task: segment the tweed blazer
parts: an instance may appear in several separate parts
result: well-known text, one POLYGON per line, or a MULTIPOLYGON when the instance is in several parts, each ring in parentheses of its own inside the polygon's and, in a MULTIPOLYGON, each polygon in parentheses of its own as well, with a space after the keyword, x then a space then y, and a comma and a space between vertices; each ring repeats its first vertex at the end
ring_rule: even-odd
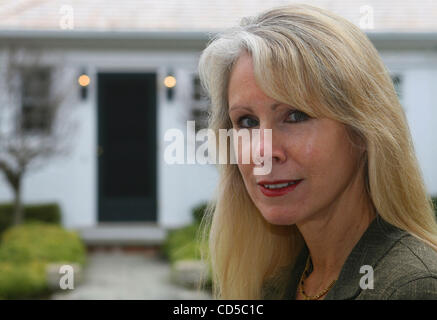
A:
MULTIPOLYGON (((342 268, 337 281, 325 297, 325 300, 387 300, 410 299, 423 300, 433 299, 437 300, 437 253, 429 246, 409 233, 390 224, 384 220, 378 215, 371 223, 346 260, 342 268), (373 270, 373 286, 370 285, 369 270, 373 270), (361 266, 366 266, 364 271, 361 266)), ((308 255, 308 249, 305 245, 298 256, 295 264, 282 269, 272 281, 266 282, 263 287, 262 294, 263 299, 295 299, 299 280, 304 269, 308 255), (288 282, 285 296, 279 296, 275 286, 280 280, 288 282)))

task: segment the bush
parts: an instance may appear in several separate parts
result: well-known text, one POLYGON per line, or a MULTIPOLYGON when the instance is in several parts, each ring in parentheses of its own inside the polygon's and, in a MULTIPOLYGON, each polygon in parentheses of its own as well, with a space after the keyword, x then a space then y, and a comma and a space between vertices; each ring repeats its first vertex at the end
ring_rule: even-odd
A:
POLYGON ((194 222, 193 224, 178 229, 170 230, 162 247, 162 253, 173 265, 176 261, 188 259, 201 259, 200 252, 201 246, 206 244, 200 244, 197 238, 199 230, 200 224, 205 214, 208 203, 202 203, 192 209, 192 213, 194 222))
POLYGON ((195 223, 200 224, 206 212, 206 209, 208 204, 207 203, 203 203, 193 208, 192 212, 194 221, 195 223))
POLYGON ((0 299, 26 299, 37 298, 42 296, 48 294, 49 290, 48 289, 44 263, 36 261, 24 264, 17 264, 6 262, 0 262, 0 299))
MULTIPOLYGON (((56 224, 61 224, 61 210, 58 204, 54 203, 47 203, 45 204, 41 204, 23 205, 23 212, 24 222, 38 221, 56 224)), ((8 227, 12 226, 13 220, 13 212, 14 208, 12 203, 4 203, 0 205, 0 234, 5 231, 8 227)))
POLYGON ((3 235, 0 250, 0 261, 6 261, 16 263, 27 263, 35 260, 45 262, 76 262, 82 264, 85 262, 85 248, 80 238, 76 233, 68 231, 59 226, 51 224, 32 222, 34 223, 28 223, 8 229, 3 235))
MULTIPOLYGON (((195 222, 194 224, 177 229, 169 231, 166 239, 162 247, 162 253, 170 262, 173 272, 175 271, 176 262, 184 260, 201 260, 201 249, 207 249, 208 242, 202 242, 197 238, 199 230, 199 223, 195 222)), ((210 270, 205 282, 202 287, 207 290, 211 290, 212 288, 211 270, 210 270)))
POLYGON ((57 225, 38 222, 32 222, 8 229, 3 235, 0 247, 0 299, 14 299, 39 298, 48 294, 49 292, 46 273, 46 267, 48 263, 78 263, 83 265, 85 261, 85 248, 82 242, 76 233, 68 231, 57 225))
POLYGON ((200 255, 198 250, 199 246, 196 242, 196 234, 198 230, 198 225, 196 224, 169 231, 166 239, 162 247, 163 253, 168 260, 173 264, 177 261, 187 259, 199 259, 200 255))

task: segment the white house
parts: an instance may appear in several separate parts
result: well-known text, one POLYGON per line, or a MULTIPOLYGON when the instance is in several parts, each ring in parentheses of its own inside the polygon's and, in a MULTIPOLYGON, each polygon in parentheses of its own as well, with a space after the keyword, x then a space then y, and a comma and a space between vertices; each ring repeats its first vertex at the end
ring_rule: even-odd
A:
MULTIPOLYGON (((262 9, 296 1, 228 1, 212 2, 199 0, 181 1, 67 1, 61 4, 54 0, 46 1, 4 1, 0 6, 0 57, 4 59, 4 52, 10 47, 36 48, 42 52, 46 63, 59 60, 76 78, 85 73, 91 81, 84 90, 76 83, 70 90, 77 93, 76 98, 68 102, 79 125, 72 144, 72 153, 67 159, 55 160, 25 178, 22 199, 27 203, 55 201, 60 204, 63 214, 63 223, 67 228, 78 229, 88 243, 111 242, 149 243, 162 241, 166 229, 184 225, 191 221, 191 208, 211 198, 217 181, 217 171, 213 165, 171 165, 164 163, 164 150, 169 143, 163 140, 166 130, 176 128, 185 131, 192 109, 202 105, 196 71, 199 56, 211 34, 234 24, 240 17, 254 14, 262 9), (169 90, 164 84, 164 79, 170 74, 176 79, 176 86, 169 90)), ((305 1, 331 10, 342 15, 358 25, 364 21, 365 31, 375 45, 393 76, 406 112, 428 191, 431 195, 437 195, 437 167, 434 162, 437 158, 437 101, 437 19, 432 18, 437 12, 437 2, 421 1, 422 5, 418 11, 418 3, 373 0, 364 2, 358 1, 305 1)), ((4 179, 0 175, 0 202, 11 201, 12 194, 4 179)))

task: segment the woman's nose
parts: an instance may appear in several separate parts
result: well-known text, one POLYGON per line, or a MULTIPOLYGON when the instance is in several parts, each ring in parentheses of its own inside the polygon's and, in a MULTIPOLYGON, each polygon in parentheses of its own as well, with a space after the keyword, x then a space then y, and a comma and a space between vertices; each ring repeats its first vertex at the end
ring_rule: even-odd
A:
MULTIPOLYGON (((283 139, 276 134, 274 129, 262 128, 260 130, 259 138, 253 139, 255 143, 255 148, 258 148, 255 153, 261 158, 265 158, 269 156, 272 158, 272 162, 280 163, 286 161, 286 154, 282 144, 283 139)), ((255 161, 256 164, 260 161, 255 161)))

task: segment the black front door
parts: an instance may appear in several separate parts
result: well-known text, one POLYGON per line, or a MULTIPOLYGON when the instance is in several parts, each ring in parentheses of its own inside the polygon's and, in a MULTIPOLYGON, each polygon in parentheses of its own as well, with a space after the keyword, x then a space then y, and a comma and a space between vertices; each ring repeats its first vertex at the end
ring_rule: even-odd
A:
POLYGON ((156 221, 157 202, 156 181, 157 172, 156 167, 156 73, 98 73, 98 141, 99 145, 98 158, 98 222, 149 221, 156 221))

